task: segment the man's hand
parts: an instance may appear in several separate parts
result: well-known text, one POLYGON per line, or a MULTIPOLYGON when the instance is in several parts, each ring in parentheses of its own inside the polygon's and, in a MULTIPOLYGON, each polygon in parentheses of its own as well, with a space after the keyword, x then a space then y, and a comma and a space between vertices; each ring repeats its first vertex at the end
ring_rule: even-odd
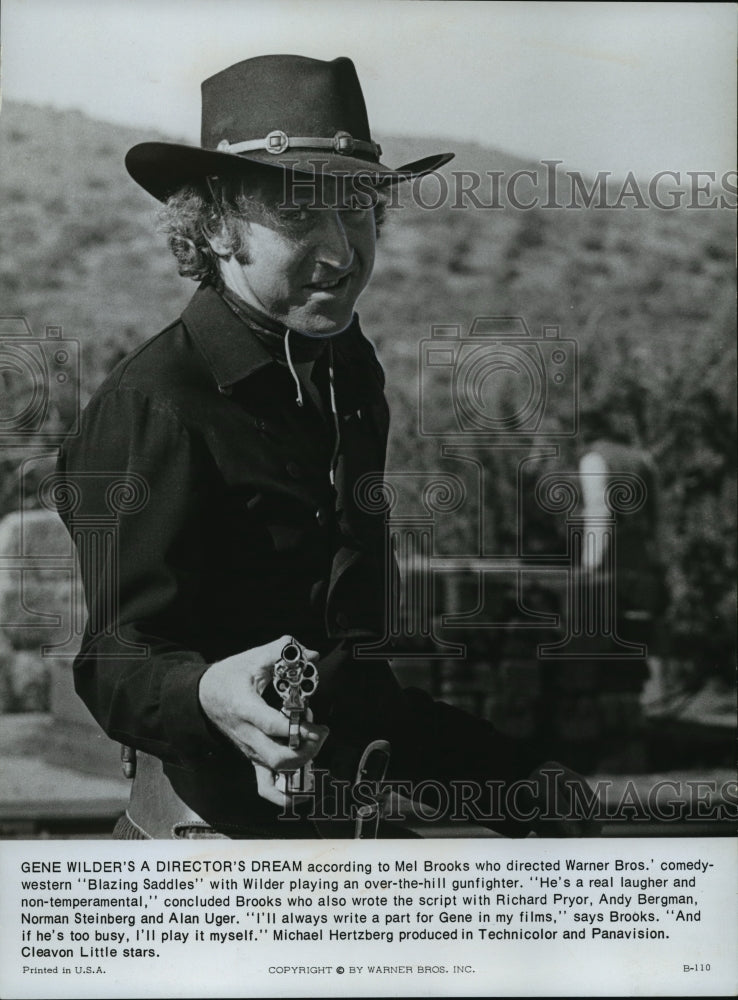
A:
POLYGON ((551 837, 597 837, 601 831, 601 824, 598 819, 600 803, 595 792, 583 776, 555 761, 549 761, 537 768, 521 786, 517 799, 516 806, 522 818, 530 818, 535 832, 540 836, 551 837))
MULTIPOLYGON (((300 748, 290 749, 287 745, 289 722, 286 716, 266 703, 262 696, 268 685, 272 683, 274 665, 286 644, 295 640, 290 636, 284 636, 274 642, 242 652, 211 665, 200 680, 199 697, 203 710, 211 721, 255 764, 259 796, 283 807, 289 798, 276 785, 278 773, 298 770, 317 755, 329 732, 327 727, 303 721, 300 726, 300 748)), ((305 649, 305 659, 315 663, 319 653, 305 649)))

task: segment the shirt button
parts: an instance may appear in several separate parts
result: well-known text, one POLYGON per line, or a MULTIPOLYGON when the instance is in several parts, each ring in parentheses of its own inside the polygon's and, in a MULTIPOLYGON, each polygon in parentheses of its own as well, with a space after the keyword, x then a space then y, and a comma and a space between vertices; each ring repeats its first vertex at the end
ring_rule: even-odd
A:
POLYGON ((286 464, 286 470, 289 476, 294 479, 297 479, 301 478, 301 471, 300 466, 295 462, 291 461, 286 464))
POLYGON ((316 518, 319 526, 323 527, 328 523, 330 515, 328 510, 324 507, 320 507, 316 512, 316 518))
POLYGON ((347 614, 343 612, 338 612, 336 615, 336 623, 339 628, 344 629, 348 628, 349 624, 349 619, 347 614))

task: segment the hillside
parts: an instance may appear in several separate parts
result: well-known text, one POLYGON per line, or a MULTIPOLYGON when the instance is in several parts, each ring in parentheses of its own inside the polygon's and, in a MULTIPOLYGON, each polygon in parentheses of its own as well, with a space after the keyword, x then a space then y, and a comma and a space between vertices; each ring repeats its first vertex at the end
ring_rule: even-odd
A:
MULTIPOLYGON (((579 344, 583 410, 597 414, 606 431, 649 450, 656 459, 662 483, 663 553, 669 567, 672 597, 669 614, 674 631, 704 671, 723 672, 732 645, 730 599, 734 576, 735 329, 734 220, 731 211, 634 209, 511 210, 455 209, 449 203, 435 211, 409 205, 392 212, 381 238, 375 280, 359 304, 363 325, 385 364, 394 417, 392 464, 398 468, 435 468, 438 444, 417 436, 419 343, 436 323, 458 324, 466 331, 476 315, 521 315, 535 333, 545 324, 561 325, 562 335, 579 344)), ((122 162, 126 150, 137 141, 161 137, 89 119, 81 113, 4 102, 0 119, 0 316, 25 315, 38 336, 47 324, 59 325, 81 344, 81 395, 85 400, 117 358, 174 318, 194 288, 177 276, 161 238, 152 231, 155 203, 128 178, 122 162)), ((527 166, 509 155, 477 146, 381 137, 388 163, 401 163, 439 149, 456 148, 458 157, 443 171, 509 171, 527 166)), ((515 533, 512 468, 500 458, 495 492, 487 499, 494 512, 496 541, 502 543, 515 533)), ((0 516, 18 500, 8 480, 0 494, 0 516)), ((453 544, 463 544, 464 524, 453 525, 453 544)), ((574 462, 575 443, 564 447, 561 462, 574 462)), ((5 453, 4 467, 11 476, 18 457, 5 453)))

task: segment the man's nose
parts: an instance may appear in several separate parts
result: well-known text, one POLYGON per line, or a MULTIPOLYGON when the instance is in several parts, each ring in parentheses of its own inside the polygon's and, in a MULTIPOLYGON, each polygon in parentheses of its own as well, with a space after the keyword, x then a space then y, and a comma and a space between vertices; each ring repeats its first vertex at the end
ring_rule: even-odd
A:
POLYGON ((354 250, 344 218, 339 210, 332 208, 325 208, 318 211, 319 223, 317 229, 317 250, 320 261, 339 270, 348 270, 353 262, 354 250))

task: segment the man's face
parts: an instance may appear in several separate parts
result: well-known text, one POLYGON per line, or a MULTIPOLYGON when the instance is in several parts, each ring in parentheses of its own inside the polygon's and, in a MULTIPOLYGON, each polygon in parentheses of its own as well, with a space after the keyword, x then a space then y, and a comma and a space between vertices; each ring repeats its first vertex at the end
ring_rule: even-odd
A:
POLYGON ((299 185, 285 196, 281 182, 262 186, 255 193, 256 209, 243 224, 245 253, 220 258, 221 273, 226 285, 249 304, 293 330, 315 337, 328 336, 340 332, 350 324, 356 301, 371 277, 375 256, 376 234, 374 214, 372 206, 357 207, 355 197, 342 195, 335 184, 325 182, 317 196, 315 185, 299 185))

